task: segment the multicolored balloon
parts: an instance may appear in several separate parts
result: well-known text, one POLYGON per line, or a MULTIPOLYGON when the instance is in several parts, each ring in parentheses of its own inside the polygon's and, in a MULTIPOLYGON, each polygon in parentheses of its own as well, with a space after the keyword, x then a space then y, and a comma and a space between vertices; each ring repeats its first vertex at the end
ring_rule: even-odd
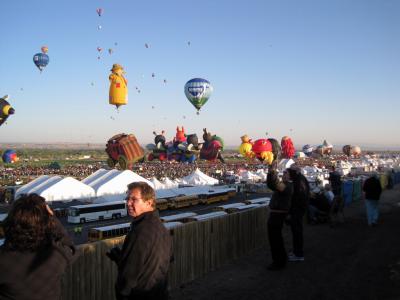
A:
POLYGON ((2 156, 2 159, 4 163, 13 163, 18 161, 19 159, 15 150, 13 150, 9 149, 4 152, 2 156))
POLYGON ((48 47, 46 46, 42 46, 41 49, 42 53, 47 54, 48 51, 48 47))
POLYGON ((209 99, 213 91, 213 87, 211 86, 210 82, 204 79, 200 78, 195 78, 190 80, 185 84, 184 89, 185 94, 190 103, 197 109, 197 114, 199 114, 199 111, 202 107, 209 99))
POLYGON ((101 17, 102 13, 103 13, 103 9, 101 8, 97 8, 96 11, 99 17, 101 17))

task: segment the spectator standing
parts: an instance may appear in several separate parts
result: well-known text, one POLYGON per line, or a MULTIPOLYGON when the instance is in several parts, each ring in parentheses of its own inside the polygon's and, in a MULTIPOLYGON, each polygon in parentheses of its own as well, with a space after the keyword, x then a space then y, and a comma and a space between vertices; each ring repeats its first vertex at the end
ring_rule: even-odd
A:
POLYGON ((0 248, 0 299, 43 300, 60 299, 61 287, 61 278, 66 268, 76 256, 75 248, 63 227, 50 209, 45 203, 45 199, 35 194, 20 197, 14 204, 4 222, 5 242, 0 248))
POLYGON ((282 230, 284 222, 288 214, 291 204, 291 200, 293 193, 293 185, 288 170, 284 170, 281 182, 278 177, 278 173, 276 169, 276 161, 269 168, 267 178, 267 185, 273 192, 269 205, 270 211, 268 222, 268 236, 271 249, 271 253, 273 262, 267 268, 272 271, 282 269, 286 266, 288 257, 286 252, 282 235, 282 230))
POLYGON ((289 261, 304 261, 303 240, 303 219, 309 203, 310 191, 309 183, 306 178, 301 172, 300 168, 294 165, 293 165, 287 170, 293 183, 293 194, 291 200, 291 204, 289 213, 290 219, 290 225, 292 233, 293 249, 293 253, 290 253, 288 257, 289 261))
POLYGON ((363 186, 363 190, 365 193, 365 197, 366 209, 368 225, 372 227, 376 226, 378 221, 379 213, 378 204, 382 190, 381 184, 379 180, 376 175, 373 175, 364 182, 363 186))
POLYGON ((133 219, 130 232, 126 236, 122 249, 117 247, 112 249, 107 255, 118 264, 118 275, 115 288, 116 292, 116 298, 119 300, 132 299, 136 300, 141 299, 155 299, 159 300, 168 299, 167 276, 170 262, 172 255, 172 242, 169 233, 162 224, 156 211, 155 192, 147 183, 141 182, 135 182, 128 185, 127 201, 128 213, 133 219))
POLYGON ((331 171, 329 174, 329 180, 333 194, 335 195, 333 196, 341 196, 342 189, 342 185, 341 176, 334 166, 331 167, 331 171))

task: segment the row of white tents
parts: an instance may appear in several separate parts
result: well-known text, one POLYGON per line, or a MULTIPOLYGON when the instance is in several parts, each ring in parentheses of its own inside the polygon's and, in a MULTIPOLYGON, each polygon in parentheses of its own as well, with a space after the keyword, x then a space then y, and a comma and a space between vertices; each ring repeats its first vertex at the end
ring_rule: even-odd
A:
POLYGON ((14 198, 17 199, 23 194, 31 194, 35 193, 45 198, 47 202, 62 201, 82 200, 94 202, 105 202, 119 200, 123 199, 126 193, 128 184, 134 182, 146 182, 156 190, 157 198, 162 198, 168 195, 172 196, 182 194, 181 188, 178 192, 178 185, 203 186, 207 188, 220 182, 216 179, 208 176, 198 169, 191 174, 178 180, 172 180, 166 177, 163 181, 159 181, 155 178, 148 180, 141 176, 129 170, 121 171, 114 169, 110 170, 102 169, 97 170, 97 171, 80 181, 70 177, 43 175, 24 185, 17 190, 14 198))
MULTIPOLYGON (((119 200, 123 199, 126 193, 128 184, 132 182, 146 182, 153 187, 156 191, 157 198, 167 198, 183 194, 188 195, 197 193, 199 194, 211 189, 216 189, 212 187, 220 182, 216 179, 208 176, 198 169, 191 174, 180 179, 173 180, 166 178, 160 181, 154 177, 148 180, 137 174, 129 170, 121 171, 114 169, 110 170, 100 169, 81 181, 79 181, 71 177, 64 177, 52 175, 43 175, 23 186, 16 191, 15 200, 22 194, 30 194, 35 193, 40 195, 48 201, 63 201, 82 200, 94 202, 103 202, 119 200), (186 188, 177 188, 180 186, 193 186, 186 188)), ((337 170, 346 176, 351 170, 365 170, 372 171, 378 168, 382 169, 399 168, 400 162, 400 157, 394 158, 379 159, 367 156, 357 160, 342 161, 337 164, 337 170)), ((302 173, 306 176, 310 183, 316 182, 320 182, 322 186, 327 182, 328 170, 319 168, 315 166, 306 166, 302 168, 302 173)), ((237 174, 238 181, 254 183, 259 182, 265 182, 267 175, 267 168, 261 168, 254 172, 248 170, 244 170, 237 174)), ((291 159, 281 161, 278 167, 281 171, 291 166, 295 161, 291 159)))

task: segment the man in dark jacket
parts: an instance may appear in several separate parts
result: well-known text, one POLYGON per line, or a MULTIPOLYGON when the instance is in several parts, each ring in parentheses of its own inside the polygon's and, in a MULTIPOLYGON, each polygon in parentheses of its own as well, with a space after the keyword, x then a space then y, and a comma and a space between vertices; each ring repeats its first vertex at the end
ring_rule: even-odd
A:
POLYGON ((377 225, 379 213, 378 206, 378 201, 382 192, 382 188, 379 180, 375 174, 367 179, 364 183, 363 188, 364 193, 365 191, 365 198, 367 215, 368 225, 373 227, 377 225))
POLYGON ((127 201, 128 213, 133 219, 130 232, 126 236, 122 249, 118 248, 113 248, 107 255, 118 264, 118 275, 116 285, 116 296, 118 300, 133 299, 168 299, 168 291, 167 276, 170 262, 172 255, 172 242, 169 233, 162 224, 155 208, 155 195, 154 191, 147 183, 141 182, 135 182, 128 185, 127 201))
POLYGON ((291 206, 289 211, 291 231, 292 231, 293 253, 289 254, 289 261, 304 261, 303 244, 303 218, 307 209, 309 201, 310 191, 309 184, 305 176, 301 172, 300 168, 294 165, 292 165, 288 170, 293 183, 293 195, 291 201, 291 206))
POLYGON ((282 234, 282 230, 285 219, 289 211, 291 203, 291 199, 293 194, 293 185, 291 181, 290 175, 285 169, 281 182, 278 178, 278 173, 276 169, 276 164, 275 162, 269 167, 267 179, 267 185, 273 192, 269 205, 270 211, 268 222, 268 236, 271 249, 271 253, 273 261, 268 267, 269 270, 278 270, 284 268, 287 262, 287 253, 285 249, 282 234))
POLYGON ((341 185, 342 186, 341 176, 334 166, 331 167, 331 171, 329 174, 329 180, 332 190, 333 194, 336 196, 341 196, 342 189, 341 185))

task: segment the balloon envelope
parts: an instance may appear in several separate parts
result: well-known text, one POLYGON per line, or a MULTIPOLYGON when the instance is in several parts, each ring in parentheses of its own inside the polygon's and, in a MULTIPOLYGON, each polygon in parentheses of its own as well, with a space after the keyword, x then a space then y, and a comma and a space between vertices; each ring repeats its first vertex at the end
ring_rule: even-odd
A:
POLYGON ((38 69, 41 71, 46 67, 49 62, 49 56, 46 54, 42 53, 38 53, 34 55, 33 60, 33 61, 38 69))
POLYGON ((3 162, 6 163, 13 163, 19 160, 18 158, 15 150, 7 150, 3 153, 2 158, 3 162))
POLYGON ((48 51, 48 47, 46 46, 42 46, 41 49, 42 53, 47 54, 48 51))
POLYGON ((199 78, 195 78, 190 80, 185 84, 184 89, 185 94, 190 103, 198 110, 200 110, 203 105, 207 102, 211 95, 213 91, 213 87, 211 86, 210 82, 204 79, 199 78))

